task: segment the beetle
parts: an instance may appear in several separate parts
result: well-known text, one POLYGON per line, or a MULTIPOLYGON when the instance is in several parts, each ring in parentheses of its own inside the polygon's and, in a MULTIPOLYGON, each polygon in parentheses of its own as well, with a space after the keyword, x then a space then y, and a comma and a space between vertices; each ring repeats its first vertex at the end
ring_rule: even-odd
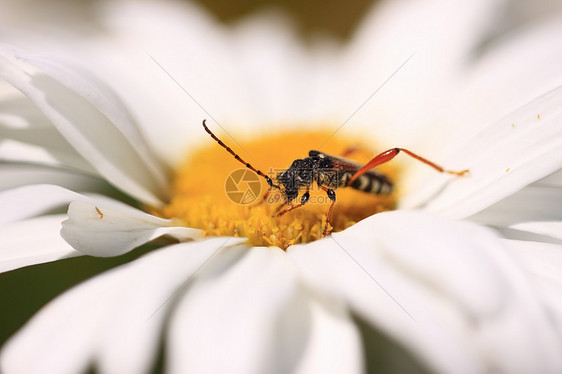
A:
POLYGON ((326 237, 336 199, 335 189, 347 187, 373 194, 390 194, 393 190, 393 183, 383 174, 370 169, 389 161, 402 152, 422 162, 440 172, 461 176, 467 174, 468 170, 457 171, 447 170, 436 164, 404 148, 392 148, 377 155, 364 165, 342 158, 330 155, 316 150, 310 150, 307 158, 294 160, 290 167, 276 176, 277 185, 271 178, 244 160, 216 136, 206 125, 206 120, 203 120, 202 124, 206 132, 221 146, 237 160, 266 180, 270 188, 264 197, 264 201, 272 189, 278 189, 284 198, 284 204, 279 207, 289 206, 278 212, 276 216, 281 216, 306 204, 310 197, 309 189, 315 183, 326 193, 331 202, 322 236, 326 237), (292 204, 304 187, 305 191, 302 195, 299 204, 292 204))

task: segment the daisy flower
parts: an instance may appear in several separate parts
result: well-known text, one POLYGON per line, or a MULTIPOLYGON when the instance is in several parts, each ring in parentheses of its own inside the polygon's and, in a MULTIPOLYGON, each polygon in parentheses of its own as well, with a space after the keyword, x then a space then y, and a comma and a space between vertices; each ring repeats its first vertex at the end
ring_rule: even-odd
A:
POLYGON ((99 4, 91 30, 41 28, 42 38, 10 28, 3 33, 10 44, 0 44, 1 165, 0 270, 5 271, 79 255, 118 256, 165 235, 175 241, 138 259, 94 277, 49 302, 1 348, 0 367, 4 373, 80 373, 92 368, 103 373, 146 373, 161 359, 165 373, 236 372, 354 373, 375 371, 457 373, 553 373, 562 371, 561 225, 562 59, 560 16, 550 15, 518 29, 504 24, 509 7, 501 1, 385 1, 373 9, 347 46, 324 40, 306 49, 276 14, 259 15, 227 30, 191 4, 110 2, 99 4), (331 236, 321 238, 330 201, 322 201, 323 191, 311 191, 315 201, 282 217, 272 217, 275 204, 235 204, 227 194, 235 169, 247 170, 212 140, 200 125, 203 118, 240 156, 267 173, 285 168, 312 148, 336 155, 354 146, 357 162, 365 162, 376 152, 398 146, 411 149, 454 170, 470 169, 470 175, 461 177, 440 174, 413 159, 399 158, 380 169, 393 180, 396 191, 386 198, 338 188, 331 236))

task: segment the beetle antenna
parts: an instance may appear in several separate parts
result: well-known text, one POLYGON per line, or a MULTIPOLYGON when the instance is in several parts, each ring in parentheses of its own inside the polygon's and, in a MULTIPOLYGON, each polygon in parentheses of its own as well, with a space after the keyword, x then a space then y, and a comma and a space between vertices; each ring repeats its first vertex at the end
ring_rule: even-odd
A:
POLYGON ((249 169, 253 171, 257 174, 262 177, 267 181, 268 185, 275 188, 279 189, 281 188, 273 183, 272 179, 259 170, 255 168, 250 164, 244 160, 229 147, 223 142, 208 128, 206 124, 206 119, 204 119, 202 123, 205 130, 215 141, 229 152, 237 160, 243 164, 249 169))

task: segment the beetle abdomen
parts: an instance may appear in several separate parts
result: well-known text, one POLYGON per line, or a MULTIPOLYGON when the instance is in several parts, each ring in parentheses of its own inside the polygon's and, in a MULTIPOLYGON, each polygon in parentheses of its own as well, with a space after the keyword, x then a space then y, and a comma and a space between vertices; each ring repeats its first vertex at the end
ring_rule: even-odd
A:
MULTIPOLYGON (((351 183, 350 187, 354 188, 354 189, 374 194, 388 194, 392 193, 393 185, 391 181, 383 175, 381 174, 371 172, 367 172, 359 177, 351 183)), ((346 183, 352 177, 354 173, 349 173, 349 177, 344 178, 346 183)))

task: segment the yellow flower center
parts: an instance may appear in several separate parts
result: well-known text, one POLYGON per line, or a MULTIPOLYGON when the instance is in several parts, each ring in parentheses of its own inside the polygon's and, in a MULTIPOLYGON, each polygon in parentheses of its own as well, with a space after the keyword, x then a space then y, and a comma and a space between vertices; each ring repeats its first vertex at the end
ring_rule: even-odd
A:
MULTIPOLYGON (((202 229, 207 236, 225 236, 246 237, 252 246, 275 246, 285 249, 293 244, 310 242, 321 238, 331 201, 315 183, 311 186, 309 202, 304 206, 278 217, 276 213, 284 203, 283 191, 273 189, 267 199, 262 198, 268 189, 266 181, 247 169, 223 148, 209 138, 208 144, 192 153, 177 171, 172 186, 172 199, 159 213, 162 217, 180 219, 185 226, 202 229)), ((312 132, 291 132, 243 142, 238 145, 222 134, 221 139, 244 159, 270 177, 277 184, 276 176, 288 168, 295 159, 308 157, 309 150, 318 148, 319 144, 330 137, 332 131, 321 130, 312 132)), ((336 189, 336 201, 330 227, 331 232, 340 231, 371 215, 382 211, 394 209, 396 192, 390 195, 376 195, 347 187, 336 189)), ((357 139, 344 138, 337 135, 318 150, 337 157, 352 148, 357 150, 344 158, 363 164, 369 161, 375 154, 372 146, 357 139)), ((396 180, 397 170, 391 165, 383 165, 376 169, 383 173, 392 181, 396 180)), ((298 204, 306 188, 302 188, 299 197, 293 201, 293 205, 298 204)))

